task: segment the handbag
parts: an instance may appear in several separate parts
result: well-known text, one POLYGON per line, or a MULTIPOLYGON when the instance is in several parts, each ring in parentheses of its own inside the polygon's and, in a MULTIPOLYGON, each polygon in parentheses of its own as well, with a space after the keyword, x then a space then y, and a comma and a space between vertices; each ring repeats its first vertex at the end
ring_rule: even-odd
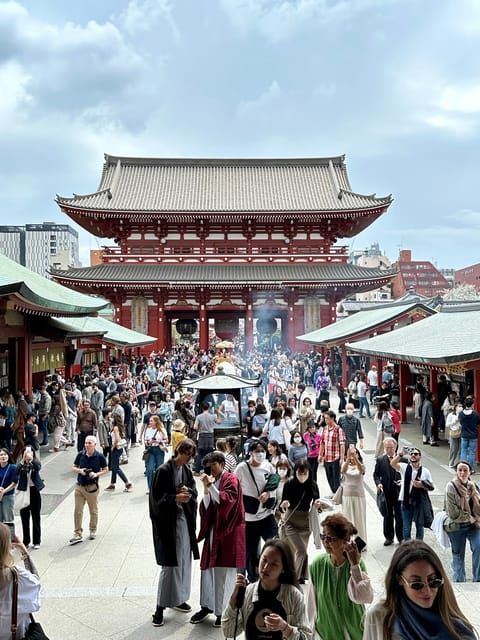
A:
POLYGON ((305 490, 300 499, 295 508, 291 510, 287 518, 281 517, 278 523, 278 535, 279 539, 285 541, 287 537, 285 530, 285 525, 290 519, 298 508, 303 499, 305 495, 305 490))
MULTIPOLYGON (((13 586, 12 584, 12 598, 11 621, 12 640, 16 640, 17 632, 17 614, 18 592, 18 575, 15 568, 11 568, 13 586)), ((30 612, 30 622, 23 638, 23 640, 49 640, 40 623, 36 622, 32 614, 30 612)))
POLYGON ((116 447, 117 449, 118 450, 123 449, 127 447, 127 441, 125 438, 121 437, 117 443, 116 447))
POLYGON ((384 518, 388 516, 388 506, 386 497, 382 489, 381 491, 377 492, 376 500, 377 506, 381 514, 384 518))
POLYGON ((142 460, 146 462, 148 459, 150 455, 150 453, 151 447, 146 447, 143 452, 142 456, 142 460))
POLYGON ((16 489, 14 497, 14 508, 19 511, 27 507, 29 507, 30 503, 30 490, 20 490, 16 489))

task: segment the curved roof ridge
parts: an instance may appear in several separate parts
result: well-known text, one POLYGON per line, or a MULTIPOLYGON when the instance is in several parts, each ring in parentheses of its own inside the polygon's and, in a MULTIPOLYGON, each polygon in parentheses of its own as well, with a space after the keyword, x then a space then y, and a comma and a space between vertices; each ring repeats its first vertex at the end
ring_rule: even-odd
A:
POLYGON ((343 188, 340 188, 339 191, 346 194, 357 197, 361 198, 370 199, 374 199, 380 201, 387 201, 392 202, 393 198, 391 193, 386 196, 377 196, 376 193, 368 194, 364 194, 343 188))
POLYGON ((67 197, 56 194, 55 202, 71 202, 78 198, 85 198, 92 197, 104 194, 108 194, 112 192, 109 187, 98 191, 85 194, 78 194, 74 192, 72 197, 67 197))

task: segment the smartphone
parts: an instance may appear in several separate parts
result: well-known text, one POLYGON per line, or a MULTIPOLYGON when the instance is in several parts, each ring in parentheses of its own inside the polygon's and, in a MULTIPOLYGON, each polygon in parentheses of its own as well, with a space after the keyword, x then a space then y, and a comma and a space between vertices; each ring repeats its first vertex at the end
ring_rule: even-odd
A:
POLYGON ((10 534, 11 542, 14 542, 16 537, 15 534, 15 527, 14 522, 6 522, 3 524, 5 524, 9 527, 10 531, 10 534))
POLYGON ((359 536, 357 536, 354 540, 355 543, 360 553, 366 546, 366 542, 359 536))

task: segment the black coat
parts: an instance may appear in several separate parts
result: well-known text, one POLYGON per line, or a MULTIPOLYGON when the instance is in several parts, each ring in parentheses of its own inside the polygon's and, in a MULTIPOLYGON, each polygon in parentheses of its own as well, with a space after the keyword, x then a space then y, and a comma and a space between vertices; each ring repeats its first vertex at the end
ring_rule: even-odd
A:
POLYGON ((390 464, 390 458, 386 454, 377 458, 373 474, 373 478, 376 485, 381 484, 383 485, 383 491, 388 502, 398 500, 400 486, 396 483, 401 480, 401 476, 399 472, 394 469, 390 464))
POLYGON ((150 517, 152 522, 153 538, 156 560, 157 564, 163 566, 178 566, 176 547, 176 529, 178 504, 183 508, 188 526, 191 550, 195 559, 199 559, 199 552, 196 538, 197 492, 195 482, 190 468, 184 465, 182 469, 183 484, 191 490, 193 496, 188 503, 176 503, 176 466, 174 460, 169 460, 156 470, 150 493, 149 504, 150 517))

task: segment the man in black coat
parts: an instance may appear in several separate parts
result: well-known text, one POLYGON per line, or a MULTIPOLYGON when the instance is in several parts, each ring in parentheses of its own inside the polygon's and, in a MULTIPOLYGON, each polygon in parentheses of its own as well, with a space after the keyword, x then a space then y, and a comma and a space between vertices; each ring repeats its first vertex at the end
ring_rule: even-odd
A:
POLYGON ((187 601, 190 597, 192 560, 200 557, 196 538, 197 492, 195 482, 188 463, 196 454, 196 445, 191 439, 184 439, 178 445, 174 457, 156 470, 149 498, 149 508, 152 524, 155 555, 157 564, 162 566, 159 580, 156 611, 152 618, 153 626, 164 626, 164 609, 169 607, 185 613, 191 612, 191 608, 187 601))
POLYGON ((390 461, 395 455, 397 444, 396 440, 391 437, 386 437, 383 442, 385 454, 377 458, 373 475, 373 478, 378 492, 383 491, 387 502, 388 512, 383 521, 383 531, 385 539, 384 546, 393 545, 395 533, 399 543, 403 541, 403 523, 401 509, 401 504, 398 499, 400 487, 401 477, 399 472, 392 468, 390 461))

